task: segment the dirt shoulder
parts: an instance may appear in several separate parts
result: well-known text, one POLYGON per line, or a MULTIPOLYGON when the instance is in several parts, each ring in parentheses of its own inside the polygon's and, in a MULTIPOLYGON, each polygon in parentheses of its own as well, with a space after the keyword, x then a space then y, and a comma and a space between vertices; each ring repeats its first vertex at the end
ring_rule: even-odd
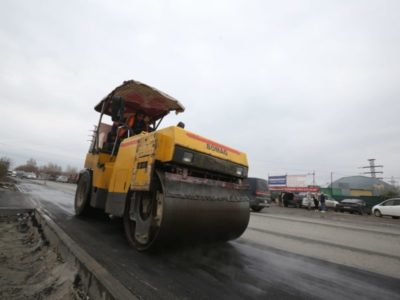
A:
POLYGON ((49 245, 45 238, 41 235, 39 230, 33 226, 29 219, 32 217, 27 213, 16 216, 0 216, 0 299, 83 299, 82 293, 79 287, 76 275, 77 271, 75 267, 65 262, 49 245))
POLYGON ((17 191, 16 185, 16 180, 13 179, 8 177, 4 177, 0 179, 0 192, 7 191, 17 191))

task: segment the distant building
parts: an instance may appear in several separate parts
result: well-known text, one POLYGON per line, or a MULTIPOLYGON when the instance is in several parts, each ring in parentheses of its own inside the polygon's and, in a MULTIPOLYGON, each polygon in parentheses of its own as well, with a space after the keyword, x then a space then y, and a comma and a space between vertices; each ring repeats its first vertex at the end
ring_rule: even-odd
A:
POLYGON ((393 186, 381 180, 374 178, 363 176, 350 176, 341 178, 333 182, 329 188, 333 188, 334 194, 339 194, 345 196, 352 196, 356 197, 365 196, 380 196, 382 193, 393 190, 395 188, 393 186))

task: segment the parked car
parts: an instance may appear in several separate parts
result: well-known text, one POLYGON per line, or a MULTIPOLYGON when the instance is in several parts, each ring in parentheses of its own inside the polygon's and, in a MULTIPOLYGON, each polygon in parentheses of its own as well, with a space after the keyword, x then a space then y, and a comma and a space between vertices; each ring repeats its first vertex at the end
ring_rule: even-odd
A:
POLYGON ((68 177, 68 183, 71 183, 76 184, 79 178, 79 174, 74 174, 69 176, 68 177))
POLYGON ((365 214, 371 214, 371 211, 367 206, 365 201, 360 199, 344 199, 336 205, 335 210, 336 212, 341 211, 339 212, 343 212, 347 211, 351 213, 357 213, 361 215, 365 214))
POLYGON ((16 171, 16 177, 18 178, 22 178, 20 179, 25 178, 25 172, 23 171, 18 171, 20 170, 16 171))
POLYGON ((282 198, 283 205, 286 207, 292 206, 293 207, 297 207, 297 208, 301 207, 302 197, 302 195, 298 193, 286 192, 284 192, 282 198))
POLYGON ((325 201, 325 204, 328 209, 335 209, 339 203, 339 202, 331 198, 327 198, 325 201))
POLYGON ((35 173, 31 172, 26 172, 24 176, 23 177, 23 178, 32 179, 37 179, 37 177, 35 173))
MULTIPOLYGON (((327 209, 335 209, 339 202, 329 196, 325 194, 325 205, 327 209)), ((303 196, 301 207, 305 207, 306 208, 310 207, 311 208, 315 208, 315 205, 311 195, 310 197, 305 196, 304 198, 303 196)), ((318 200, 318 197, 317 198, 318 200)))
POLYGON ((311 192, 307 197, 307 193, 300 193, 302 194, 298 194, 302 197, 301 206, 299 207, 306 208, 314 208, 315 206, 311 192))
POLYGON ((251 177, 247 179, 247 180, 250 190, 249 188, 250 207, 253 211, 257 212, 261 211, 264 207, 269 207, 270 205, 271 199, 271 195, 269 191, 268 190, 268 185, 266 180, 264 179, 251 177))
POLYGON ((375 216, 379 217, 386 216, 392 216, 392 218, 396 219, 400 218, 400 198, 393 198, 385 201, 377 205, 373 206, 372 211, 373 212, 375 216))
POLYGON ((66 176, 61 175, 57 177, 56 180, 57 182, 61 182, 66 183, 68 182, 68 177, 66 176))

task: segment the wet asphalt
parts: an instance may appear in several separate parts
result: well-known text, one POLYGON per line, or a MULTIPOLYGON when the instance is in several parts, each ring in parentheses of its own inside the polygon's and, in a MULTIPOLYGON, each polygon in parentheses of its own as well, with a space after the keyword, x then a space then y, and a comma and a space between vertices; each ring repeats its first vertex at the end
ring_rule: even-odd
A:
MULTIPOLYGON (((122 223, 119 219, 111 220, 102 214, 84 219, 73 217, 73 205, 75 186, 50 183, 44 185, 26 181, 19 184, 24 197, 19 194, 16 198, 19 204, 29 199, 33 201, 34 205, 42 207, 62 229, 139 298, 148 299, 400 299, 400 280, 395 278, 374 273, 301 255, 267 246, 268 244, 243 238, 226 243, 208 245, 186 246, 164 249, 154 253, 139 253, 129 247, 125 239, 122 223)), ((2 193, 0 197, 0 201, 10 201, 14 196, 9 193, 2 193)))

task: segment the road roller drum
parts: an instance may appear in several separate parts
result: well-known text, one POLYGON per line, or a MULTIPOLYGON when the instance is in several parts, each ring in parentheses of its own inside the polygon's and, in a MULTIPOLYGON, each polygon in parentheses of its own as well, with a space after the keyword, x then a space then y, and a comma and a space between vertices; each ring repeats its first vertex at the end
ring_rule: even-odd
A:
POLYGON ((249 203, 245 187, 235 184, 222 184, 214 180, 200 180, 188 177, 184 179, 179 175, 167 173, 159 175, 159 183, 155 190, 147 192, 137 192, 132 194, 129 201, 127 213, 124 217, 124 224, 127 237, 129 241, 136 249, 143 250, 161 245, 221 241, 225 241, 237 238, 243 233, 247 226, 249 219, 249 203))

